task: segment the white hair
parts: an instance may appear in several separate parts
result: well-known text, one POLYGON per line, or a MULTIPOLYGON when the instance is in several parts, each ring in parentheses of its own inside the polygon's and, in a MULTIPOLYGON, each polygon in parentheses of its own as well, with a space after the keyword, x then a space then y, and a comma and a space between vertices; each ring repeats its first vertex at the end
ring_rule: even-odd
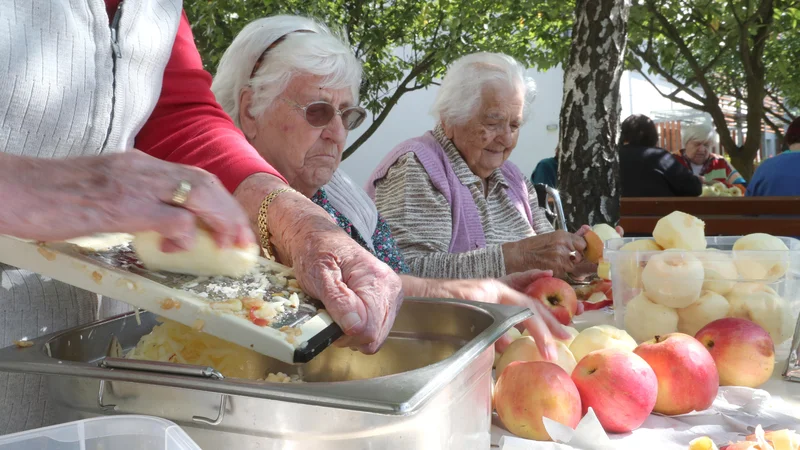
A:
POLYGON ((431 114, 441 123, 463 124, 473 117, 480 104, 484 86, 493 82, 501 82, 524 92, 523 115, 523 121, 527 120, 530 106, 536 96, 536 85, 532 78, 525 76, 525 69, 522 64, 507 54, 480 52, 463 56, 451 64, 442 82, 431 110, 431 114))
POLYGON ((710 123, 706 122, 702 122, 700 123, 695 123, 684 126, 682 124, 681 129, 682 145, 685 149, 687 144, 691 140, 702 142, 712 139, 714 134, 714 131, 710 123))
POLYGON ((254 93, 249 113, 256 118, 264 113, 285 90, 294 76, 305 74, 323 77, 322 88, 335 89, 351 89, 354 102, 357 103, 362 73, 361 65, 344 38, 334 34, 327 26, 308 18, 289 15, 281 15, 255 20, 244 27, 222 56, 211 88, 217 100, 237 126, 241 127, 239 119, 239 100, 242 89, 250 87, 254 93), (285 39, 267 52, 259 68, 251 79, 253 68, 266 49, 283 36, 285 39), (303 29, 312 33, 294 33, 303 29))

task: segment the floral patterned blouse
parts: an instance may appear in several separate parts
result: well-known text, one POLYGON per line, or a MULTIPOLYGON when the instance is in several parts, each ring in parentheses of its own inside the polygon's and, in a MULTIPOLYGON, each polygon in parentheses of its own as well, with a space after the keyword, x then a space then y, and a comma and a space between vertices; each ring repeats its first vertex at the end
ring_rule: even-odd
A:
POLYGON ((337 223, 349 236, 379 259, 391 267, 395 272, 404 274, 409 272, 409 268, 406 263, 402 253, 392 236, 389 226, 380 214, 378 214, 377 226, 373 235, 372 240, 374 251, 370 250, 362 236, 356 229, 348 218, 343 215, 330 204, 324 189, 322 188, 313 195, 311 200, 324 209, 335 219, 337 223))

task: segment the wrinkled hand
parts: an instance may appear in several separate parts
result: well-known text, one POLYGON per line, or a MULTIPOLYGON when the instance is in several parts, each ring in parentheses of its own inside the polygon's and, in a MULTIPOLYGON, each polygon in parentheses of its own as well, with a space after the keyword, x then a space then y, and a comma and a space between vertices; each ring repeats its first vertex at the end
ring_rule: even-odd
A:
MULTIPOLYGON (((582 259, 580 263, 576 264, 573 270, 570 274, 573 278, 580 280, 585 279, 588 275, 597 274, 598 265, 582 259)), ((588 225, 583 225, 575 234, 576 236, 583 237, 592 228, 588 225)), ((622 227, 618 226, 614 228, 621 237, 624 237, 624 231, 622 227)))
POLYGON ((200 169, 162 161, 135 150, 117 154, 56 160, 32 158, 15 158, 7 168, 13 168, 13 173, 2 175, 13 178, 8 198, 3 200, 4 208, 22 212, 2 228, 10 228, 6 233, 22 238, 46 241, 60 240, 108 232, 133 233, 143 231, 157 231, 165 237, 162 247, 166 252, 192 248, 199 218, 207 225, 219 245, 225 247, 233 244, 242 246, 255 242, 247 217, 242 208, 214 176, 200 169), (187 202, 181 207, 171 205, 172 196, 182 179, 187 181, 192 185, 187 202))
POLYGON ((586 243, 583 237, 560 230, 550 233, 534 236, 519 241, 503 244, 502 248, 507 273, 521 272, 532 269, 551 270, 557 277, 562 277, 574 270, 575 266, 581 262, 586 243))
POLYGON ((305 292, 322 301, 331 317, 340 325, 346 336, 336 343, 341 346, 358 347, 363 353, 372 354, 379 350, 390 331, 403 299, 403 293, 400 279, 391 268, 374 257, 331 221, 327 213, 298 194, 289 193, 278 196, 269 208, 270 228, 276 237, 279 260, 294 267, 296 278, 305 292))
MULTIPOLYGON (((504 277, 499 280, 489 279, 445 280, 421 280, 426 284, 425 292, 413 293, 417 295, 438 298, 452 298, 518 306, 530 309, 535 314, 517 326, 522 329, 527 329, 531 337, 533 337, 541 354, 551 361, 556 359, 556 350, 553 341, 553 335, 566 340, 569 336, 561 325, 541 302, 527 296, 520 292, 531 283, 539 278, 552 276, 552 272, 546 271, 531 270, 523 273, 514 274, 504 277)), ((510 343, 510 339, 505 335, 496 342, 496 349, 502 352, 510 343)))

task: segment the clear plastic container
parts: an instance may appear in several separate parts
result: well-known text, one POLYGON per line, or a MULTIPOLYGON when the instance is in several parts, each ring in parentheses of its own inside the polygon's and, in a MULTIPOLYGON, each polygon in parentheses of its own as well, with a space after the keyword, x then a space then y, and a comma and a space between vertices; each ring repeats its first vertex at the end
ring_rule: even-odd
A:
POLYGON ((791 238, 779 237, 789 249, 767 251, 733 250, 734 244, 741 236, 707 237, 706 251, 665 250, 653 249, 654 240, 647 238, 633 238, 613 239, 606 242, 604 258, 610 265, 616 324, 619 328, 624 329, 639 343, 655 336, 677 331, 693 335, 709 322, 724 317, 739 317, 751 320, 769 332, 776 346, 790 339, 794 331, 800 307, 800 241, 791 238), (635 241, 649 241, 634 245, 635 249, 620 250, 623 246, 635 241))
POLYGON ((29 431, 4 436, 0 436, 0 450, 201 450, 181 428, 172 422, 155 417, 136 415, 123 415, 88 419, 29 431))

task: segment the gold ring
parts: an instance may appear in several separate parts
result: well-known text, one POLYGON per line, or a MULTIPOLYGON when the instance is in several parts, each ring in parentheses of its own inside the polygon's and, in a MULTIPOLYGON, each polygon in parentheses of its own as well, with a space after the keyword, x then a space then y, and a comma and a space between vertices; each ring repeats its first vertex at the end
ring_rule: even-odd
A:
POLYGON ((189 181, 181 180, 178 186, 172 194, 171 203, 176 206, 183 206, 188 200, 189 195, 191 191, 192 187, 189 181))

